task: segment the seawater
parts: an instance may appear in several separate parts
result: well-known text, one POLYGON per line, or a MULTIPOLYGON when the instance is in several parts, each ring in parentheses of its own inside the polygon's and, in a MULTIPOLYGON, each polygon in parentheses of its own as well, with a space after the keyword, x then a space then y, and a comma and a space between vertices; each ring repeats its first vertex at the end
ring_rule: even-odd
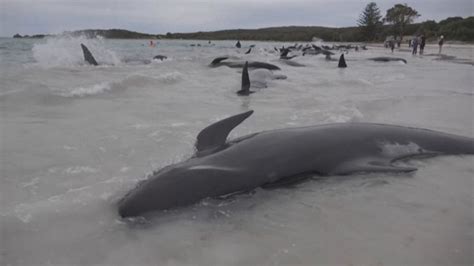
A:
MULTIPOLYGON (((392 56, 389 50, 376 45, 369 45, 369 50, 345 54, 348 69, 337 69, 337 63, 318 56, 301 56, 293 59, 306 67, 293 67, 281 63, 272 48, 293 45, 288 43, 242 41, 243 48, 237 49, 234 41, 211 41, 157 40, 157 47, 148 47, 148 40, 115 40, 60 37, 40 40, 0 38, 0 265, 429 265, 473 265, 473 156, 451 156, 406 162, 420 170, 411 174, 364 174, 315 179, 293 187, 267 191, 258 189, 252 195, 242 195, 225 201, 208 199, 187 208, 166 212, 149 221, 126 223, 118 217, 115 205, 118 199, 152 171, 187 158, 193 154, 196 134, 209 124, 231 115, 251 109, 256 112, 231 133, 231 138, 263 130, 339 122, 364 121, 426 128, 474 137, 473 112, 472 65, 436 60, 436 56, 412 56, 408 51, 395 51, 394 56, 405 58, 408 64, 398 62, 380 63, 366 60, 376 56, 392 56), (241 70, 224 67, 210 68, 209 63, 216 57, 224 55, 276 64, 288 79, 269 81, 268 86, 247 97, 239 97, 234 92, 240 89, 241 70), (101 66, 95 67, 85 64, 79 43, 87 45, 101 66), (166 55, 169 59, 143 64, 158 54, 166 55), (255 47, 249 55, 243 54, 252 43, 255 47)), ((444 53, 472 61, 472 45, 447 45, 443 49, 444 53)), ((424 54, 437 53, 437 45, 427 45, 424 54)))

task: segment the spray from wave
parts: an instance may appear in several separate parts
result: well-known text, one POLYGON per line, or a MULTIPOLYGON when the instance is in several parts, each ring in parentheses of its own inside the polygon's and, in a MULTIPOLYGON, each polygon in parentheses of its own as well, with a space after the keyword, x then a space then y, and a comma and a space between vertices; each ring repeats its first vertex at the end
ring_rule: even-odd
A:
POLYGON ((80 45, 81 43, 85 44, 94 55, 99 64, 114 65, 119 64, 120 60, 116 53, 106 48, 106 46, 103 38, 89 39, 83 36, 74 37, 65 35, 55 37, 47 38, 45 43, 36 43, 32 49, 34 58, 40 66, 47 67, 67 67, 85 65, 83 53, 80 45))

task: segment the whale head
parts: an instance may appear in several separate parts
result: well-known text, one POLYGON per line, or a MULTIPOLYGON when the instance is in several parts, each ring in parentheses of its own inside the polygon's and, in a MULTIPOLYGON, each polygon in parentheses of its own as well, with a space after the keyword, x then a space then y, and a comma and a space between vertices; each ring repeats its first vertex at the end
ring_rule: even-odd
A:
POLYGON ((208 165, 200 163, 201 158, 192 158, 184 162, 168 166, 151 174, 148 178, 142 181, 132 190, 121 199, 118 204, 118 213, 122 218, 140 216, 153 211, 167 210, 192 204, 204 198, 226 194, 228 189, 233 189, 225 182, 226 178, 232 176, 236 172, 234 169, 212 165, 208 165))

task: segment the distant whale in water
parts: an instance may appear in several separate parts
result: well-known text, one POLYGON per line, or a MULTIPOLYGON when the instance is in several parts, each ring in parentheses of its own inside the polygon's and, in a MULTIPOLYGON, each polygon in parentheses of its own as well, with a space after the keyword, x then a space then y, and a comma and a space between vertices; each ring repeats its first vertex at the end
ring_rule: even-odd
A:
POLYGON ((83 52, 84 58, 85 61, 92 65, 93 65, 97 66, 98 64, 97 62, 90 51, 89 50, 85 45, 81 43, 81 47, 83 52))
POLYGON ((338 64, 338 67, 341 68, 346 68, 347 66, 344 56, 344 54, 341 54, 338 64))
POLYGON ((406 60, 402 58, 390 57, 373 57, 375 58, 371 58, 367 59, 370 60, 378 62, 383 62, 398 61, 405 62, 403 63, 407 64, 407 62, 406 60))
MULTIPOLYGON (((210 65, 212 67, 227 66, 233 68, 241 68, 245 65, 245 61, 225 61, 230 58, 228 57, 218 57, 213 60, 210 65)), ((271 70, 281 70, 278 66, 263 62, 254 61, 250 61, 249 63, 248 61, 248 68, 263 68, 271 70)))
POLYGON ((168 58, 166 57, 168 56, 161 55, 157 55, 152 58, 156 60, 161 60, 162 61, 168 58))
MULTIPOLYGON (((90 51, 85 45, 81 43, 81 47, 83 51, 84 59, 87 63, 91 64, 96 66, 99 65, 90 51)), ((126 58, 125 58, 121 61, 128 64, 150 64, 152 61, 148 59, 127 58, 126 58)), ((167 58, 166 56, 162 55, 158 55, 153 58, 153 59, 162 61, 167 58)))
POLYGON ((342 123, 264 131, 227 141, 230 131, 251 115, 254 111, 248 111, 222 120, 208 126, 198 134, 196 144, 196 153, 189 159, 182 162, 167 166, 153 173, 145 180, 141 182, 118 202, 118 214, 123 217, 142 216, 151 211, 164 210, 192 204, 208 197, 215 197, 250 191, 258 187, 277 187, 299 182, 315 175, 344 175, 362 172, 407 172, 416 171, 414 167, 400 166, 393 163, 397 160, 413 156, 474 154, 474 139, 430 130, 390 125, 363 123, 342 123))

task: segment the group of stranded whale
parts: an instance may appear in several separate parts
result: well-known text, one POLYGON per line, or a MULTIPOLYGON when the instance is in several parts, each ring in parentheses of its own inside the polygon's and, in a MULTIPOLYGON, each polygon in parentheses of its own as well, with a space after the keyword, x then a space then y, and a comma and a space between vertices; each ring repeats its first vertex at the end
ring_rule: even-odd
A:
MULTIPOLYGON (((182 162, 170 165, 156 171, 140 182, 118 202, 118 214, 124 218, 150 215, 158 211, 167 210, 194 204, 206 198, 224 197, 235 194, 248 192, 258 188, 271 188, 292 185, 316 176, 348 175, 356 173, 385 172, 413 172, 417 168, 399 165, 398 161, 420 156, 453 155, 474 154, 474 138, 423 129, 391 125, 367 123, 338 123, 303 127, 278 129, 254 133, 231 140, 227 139, 230 132, 254 112, 248 111, 227 118, 212 124, 205 128, 198 134, 195 146, 196 152, 192 157, 182 162), (389 150, 394 146, 403 146, 403 149, 389 150)), ((266 87, 266 79, 286 79, 285 75, 275 75, 272 71, 281 69, 277 66, 264 62, 235 60, 228 57, 218 57, 211 62, 210 67, 226 66, 233 68, 242 68, 242 78, 241 89, 235 93, 241 96, 247 96, 253 93, 252 88, 266 87), (249 76, 249 68, 254 69, 249 76)), ((316 51, 320 54, 327 55, 328 48, 294 46, 275 50, 281 51, 281 60, 288 61, 295 57, 287 55, 293 49, 305 49, 304 54, 317 53, 308 50, 316 51)), ((85 61, 92 65, 99 65, 87 47, 81 43, 85 61)), ((406 62, 404 58, 376 57, 369 59, 377 62, 400 61, 406 62)), ((337 67, 344 68, 348 66, 342 53, 337 67)), ((160 61, 167 58, 164 56, 157 56, 160 61)))

